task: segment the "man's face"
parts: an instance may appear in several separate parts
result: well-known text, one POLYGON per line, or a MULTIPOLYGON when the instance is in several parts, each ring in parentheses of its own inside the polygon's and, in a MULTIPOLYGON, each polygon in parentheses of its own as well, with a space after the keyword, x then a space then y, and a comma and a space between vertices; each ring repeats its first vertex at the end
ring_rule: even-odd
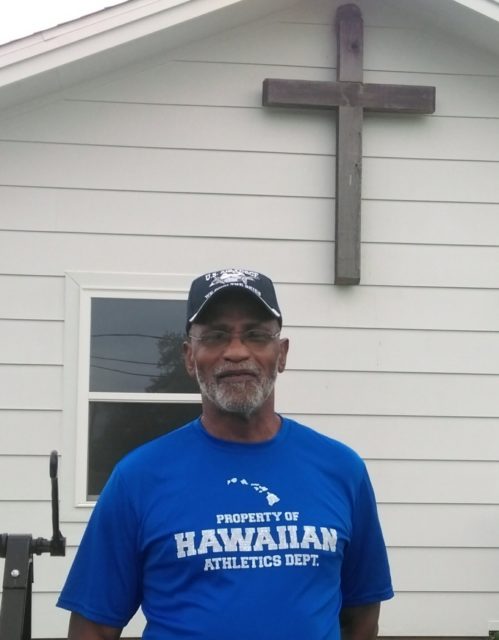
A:
POLYGON ((204 403, 209 404, 221 411, 249 416, 262 407, 265 402, 273 402, 273 393, 275 380, 278 373, 284 370, 289 342, 276 336, 261 345, 250 340, 241 339, 241 335, 248 331, 260 331, 272 337, 279 331, 278 322, 265 312, 261 304, 245 293, 233 292, 221 297, 209 306, 199 323, 194 323, 190 331, 191 339, 185 345, 185 357, 187 372, 198 380, 204 403), (232 336, 222 344, 211 344, 204 339, 219 330, 226 332, 232 336))

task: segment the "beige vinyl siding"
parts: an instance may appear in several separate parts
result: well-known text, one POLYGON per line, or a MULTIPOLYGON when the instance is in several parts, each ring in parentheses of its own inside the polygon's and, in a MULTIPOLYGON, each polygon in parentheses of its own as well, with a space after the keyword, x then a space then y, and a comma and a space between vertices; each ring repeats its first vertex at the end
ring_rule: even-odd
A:
MULTIPOLYGON (((391 460, 421 462, 430 461, 495 462, 499 457, 499 444, 496 439, 497 431, 497 418, 483 418, 455 416, 451 417, 436 416, 362 415, 353 414, 293 414, 294 418, 306 424, 312 424, 325 433, 347 443, 366 459, 377 460, 391 460)), ((479 544, 481 532, 473 529, 468 532, 479 544)), ((436 536, 451 534, 443 529, 435 532, 436 536)), ((493 518, 489 524, 489 528, 494 528, 497 522, 493 518)))
MULTIPOLYGON (((178 61, 169 62, 137 75, 137 82, 132 86, 126 86, 118 81, 88 88, 81 92, 72 92, 71 99, 88 99, 94 101, 129 102, 143 104, 151 104, 153 108, 163 104, 198 104, 209 108, 223 106, 246 108, 261 108, 260 84, 265 77, 294 78, 309 80, 334 80, 334 69, 325 68, 281 66, 270 64, 259 66, 253 63, 232 65, 218 62, 178 61), (155 87, 153 83, 160 73, 170 81, 155 87)), ((399 71, 372 70, 364 66, 364 82, 374 83, 438 85, 438 115, 480 118, 495 118, 497 106, 495 101, 498 79, 493 73, 474 76, 462 75, 458 72, 429 73, 425 71, 407 73, 399 71), (483 94, 478 104, 474 99, 477 93, 483 94), (461 82, 466 77, 466 83, 461 82)))
MULTIPOLYGON (((1 142, 3 184, 20 187, 25 186, 92 189, 144 191, 172 191, 206 193, 222 193, 261 196, 313 197, 332 198, 334 193, 331 175, 332 160, 330 156, 228 151, 101 147, 71 144, 1 142), (57 172, 57 166, 66 162, 67 172, 57 172), (102 173, 102 165, 107 167, 106 173, 102 173)), ((473 191, 474 201, 486 203, 498 200, 499 188, 494 178, 496 165, 492 162, 435 160, 428 162, 418 159, 378 158, 364 158, 364 172, 363 195, 367 199, 462 201, 471 196, 471 184, 478 189, 473 191)))
MULTIPOLYGON (((9 268, 25 274, 44 262, 44 275, 55 275, 70 262, 73 270, 86 269, 88 251, 96 252, 92 270, 120 270, 123 252, 125 252, 130 270, 146 269, 154 273, 161 272, 164 265, 163 251, 167 250, 172 264, 177 263, 179 272, 185 255, 190 255, 190 268, 195 271, 203 268, 206 263, 204 252, 219 251, 227 264, 239 263, 242 256, 250 256, 257 251, 262 269, 272 270, 278 276, 274 264, 280 257, 283 262, 289 254, 294 256, 293 263, 285 267, 289 278, 327 284, 333 272, 333 243, 314 241, 281 241, 277 244, 273 239, 216 238, 210 239, 189 237, 133 236, 109 236, 93 234, 69 234, 45 232, 22 233, 6 231, 0 233, 0 238, 7 248, 0 257, 0 268, 7 272, 9 268), (313 253, 314 261, 308 260, 313 253)), ((362 246, 363 284, 386 286, 493 288, 499 277, 499 248, 493 247, 432 246, 375 244, 362 246)))
MULTIPOLYGON (((332 158, 328 156, 294 154, 204 150, 101 147, 74 144, 1 142, 3 182, 9 186, 75 189, 79 188, 96 190, 167 191, 240 194, 254 196, 308 197, 333 198, 335 181, 331 179, 332 158), (62 173, 56 169, 62 164, 66 166, 66 171, 62 173), (104 174, 101 166, 107 166, 104 174)), ((363 158, 364 173, 363 194, 368 199, 451 201, 462 201, 471 196, 471 184, 474 201, 481 203, 495 202, 499 197, 499 187, 495 179, 497 165, 493 162, 436 160, 385 158, 363 158)))
MULTIPOLYGON (((4 530, 50 534, 48 455, 52 448, 61 450, 63 474, 74 474, 73 463, 63 451, 64 385, 75 384, 63 370, 66 272, 193 273, 233 264, 261 269, 275 277, 292 346, 288 370, 278 382, 278 409, 354 447, 366 459, 376 489, 398 596, 383 607, 382 635, 487 635, 487 620, 496 619, 499 587, 494 570, 498 562, 499 472, 499 63, 496 57, 424 22, 424 18, 390 2, 362 2, 365 25, 365 82, 436 85, 438 110, 431 116, 365 114, 363 133, 362 276, 359 287, 334 287, 334 114, 261 108, 261 87, 264 77, 334 80, 336 57, 331 25, 337 1, 307 0, 286 11, 191 44, 0 115, 0 390, 0 506, 4 530)), ((34 637, 64 637, 68 617, 53 605, 83 530, 83 521, 60 524, 69 544, 67 559, 35 559, 34 637)), ((129 635, 138 635, 141 622, 136 620, 129 635)))
MULTIPOLYGON (((9 319, 22 321, 27 320, 44 320, 48 321, 64 319, 64 277, 40 277, 35 273, 30 276, 21 276, 14 274, 0 274, 0 296, 2 300, 1 319, 9 319)), ((2 244, 2 250, 6 246, 2 244)))
MULTIPOLYGON (((296 198, 281 196, 252 196, 219 194, 107 191, 96 191, 77 189, 0 187, 0 196, 5 206, 2 216, 2 230, 13 230, 148 236, 168 235, 171 230, 171 217, 175 215, 175 235, 180 236, 217 238, 230 237, 234 233, 234 215, 244 221, 244 237, 256 239, 309 240, 328 242, 334 241, 334 226, 332 222, 332 201, 325 198, 296 198), (195 229, 188 214, 202 206, 208 207, 212 215, 196 219, 195 229), (135 214, 140 206, 140 217, 135 214)), ((375 242, 389 244, 426 244, 477 246, 491 245, 491 240, 499 236, 499 220, 496 203, 432 202, 384 201, 364 200, 362 204, 362 232, 364 245, 375 242)))
MULTIPOLYGON (((156 148, 205 149, 333 155, 335 146, 334 114, 319 110, 311 117, 306 111, 281 109, 268 112, 258 107, 184 105, 68 99, 41 107, 35 121, 28 113, 16 118, 11 118, 0 125, 4 137, 27 142, 63 143, 156 148)), ((499 156, 497 127, 487 117, 470 117, 454 106, 450 113, 424 116, 367 113, 364 120, 363 137, 364 157, 370 158, 382 144, 385 157, 408 158, 427 158, 457 160, 464 158, 471 160, 497 160, 499 156)), ((496 85, 498 80, 492 76, 484 79, 484 84, 496 85)), ((271 68, 268 75, 282 71, 271 68)))

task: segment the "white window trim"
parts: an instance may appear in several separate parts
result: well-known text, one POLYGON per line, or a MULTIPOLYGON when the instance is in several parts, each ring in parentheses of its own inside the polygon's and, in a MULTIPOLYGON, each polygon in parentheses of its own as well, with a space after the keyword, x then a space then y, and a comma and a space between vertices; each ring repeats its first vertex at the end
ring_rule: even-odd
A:
MULTIPOLYGON (((61 518, 67 521, 86 522, 95 503, 86 499, 86 473, 88 458, 88 411, 89 399, 105 399, 109 401, 123 401, 123 394, 89 392, 89 385, 91 303, 93 297, 114 297, 186 300, 189 287, 194 275, 188 274, 157 274, 66 272, 66 290, 64 367, 63 449, 61 463, 61 518)), ((200 402, 200 394, 138 394, 127 394, 126 400, 139 402, 200 402)))

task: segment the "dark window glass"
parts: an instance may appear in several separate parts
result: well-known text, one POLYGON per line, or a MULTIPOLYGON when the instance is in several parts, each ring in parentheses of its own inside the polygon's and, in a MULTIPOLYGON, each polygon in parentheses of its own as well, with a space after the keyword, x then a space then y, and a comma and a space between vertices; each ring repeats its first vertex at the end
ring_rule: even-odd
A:
POLYGON ((179 300, 159 300, 136 298, 95 298, 91 303, 90 392, 123 393, 123 401, 118 402, 90 400, 89 409, 87 497, 92 500, 99 495, 115 464, 129 451, 192 420, 202 412, 199 402, 127 402, 127 393, 199 393, 197 385, 186 373, 183 360, 182 349, 185 333, 186 302, 179 300))
POLYGON ((185 333, 186 302, 181 300, 126 299, 113 298, 93 298, 91 309, 90 392, 157 393, 198 393, 197 385, 186 373, 183 361, 182 349, 185 333))
POLYGON ((88 499, 94 499, 100 493, 114 466, 124 455, 141 444, 167 433, 199 416, 201 412, 201 405, 197 403, 144 403, 91 401, 89 409, 89 459, 87 489, 88 499))

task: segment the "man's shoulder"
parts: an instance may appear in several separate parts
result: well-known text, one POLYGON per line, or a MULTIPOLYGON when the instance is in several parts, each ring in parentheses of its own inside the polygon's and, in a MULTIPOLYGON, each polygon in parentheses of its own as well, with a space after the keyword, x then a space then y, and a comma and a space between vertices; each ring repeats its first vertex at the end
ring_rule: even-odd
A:
POLYGON ((187 450, 188 452, 196 439, 195 434, 196 430, 195 426, 197 421, 193 421, 175 429, 149 441, 133 450, 124 457, 118 464, 124 470, 130 470, 139 466, 141 467, 158 463, 164 464, 169 460, 176 460, 180 452, 184 457, 187 450))
POLYGON ((313 448, 322 454, 326 457, 332 456, 336 459, 341 458, 352 463, 360 466, 364 466, 364 462, 358 453, 348 445, 323 432, 319 431, 315 428, 288 418, 286 418, 295 433, 295 440, 299 446, 313 448))

